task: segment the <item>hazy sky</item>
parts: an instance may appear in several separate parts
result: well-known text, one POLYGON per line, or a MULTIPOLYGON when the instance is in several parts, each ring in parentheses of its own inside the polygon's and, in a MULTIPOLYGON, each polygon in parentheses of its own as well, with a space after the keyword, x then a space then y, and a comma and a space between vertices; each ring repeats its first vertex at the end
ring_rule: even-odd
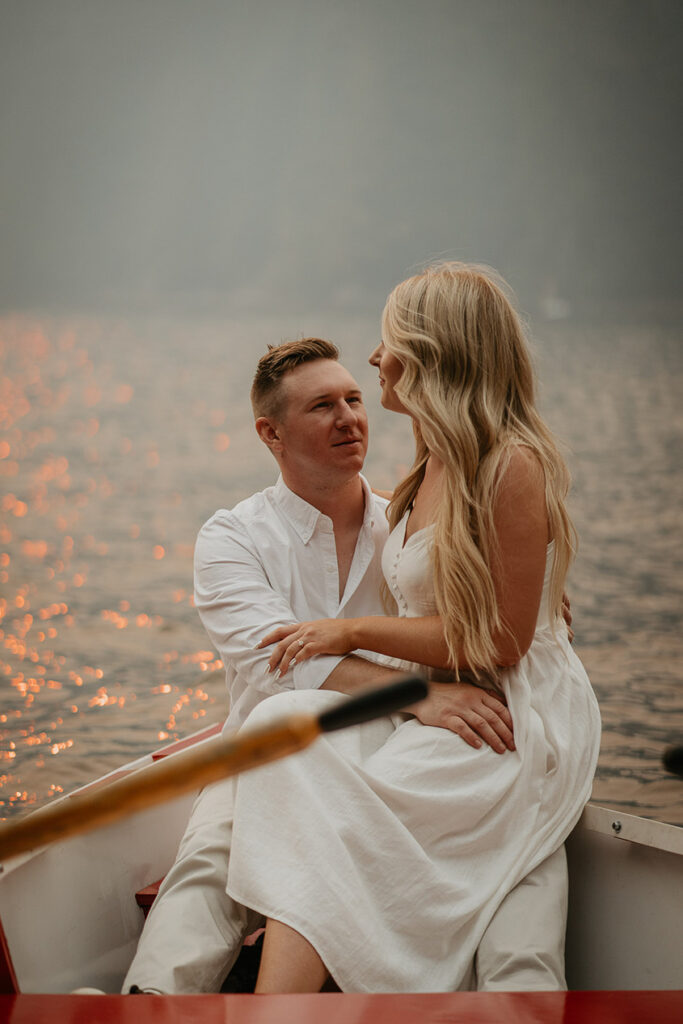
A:
POLYGON ((280 308, 380 309, 387 290, 417 263, 441 254, 490 262, 509 278, 528 307, 554 294, 589 312, 654 303, 670 307, 681 291, 681 164, 683 5, 679 0, 95 0, 0 0, 0 215, 1 219, 0 310, 25 309, 173 312, 276 311, 280 308))

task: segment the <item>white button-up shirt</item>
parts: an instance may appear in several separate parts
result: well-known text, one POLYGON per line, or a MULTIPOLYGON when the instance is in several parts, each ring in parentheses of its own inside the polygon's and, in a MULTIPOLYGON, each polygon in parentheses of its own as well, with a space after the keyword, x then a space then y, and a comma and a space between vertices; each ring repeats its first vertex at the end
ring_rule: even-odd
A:
MULTIPOLYGON (((273 648, 255 649, 260 640, 277 625, 323 618, 354 617, 384 614, 380 594, 382 548, 387 537, 386 500, 373 494, 364 478, 365 511, 344 593, 340 601, 337 557, 332 520, 289 490, 280 476, 275 485, 244 500, 232 510, 218 510, 200 530, 195 550, 195 602, 201 619, 224 664, 231 708, 225 727, 238 728, 255 705, 265 697, 284 689, 318 689, 342 659, 338 656, 320 655, 296 665, 280 678, 266 670, 273 648)), ((392 660, 370 652, 356 651, 360 655, 383 664, 393 664, 392 660)))

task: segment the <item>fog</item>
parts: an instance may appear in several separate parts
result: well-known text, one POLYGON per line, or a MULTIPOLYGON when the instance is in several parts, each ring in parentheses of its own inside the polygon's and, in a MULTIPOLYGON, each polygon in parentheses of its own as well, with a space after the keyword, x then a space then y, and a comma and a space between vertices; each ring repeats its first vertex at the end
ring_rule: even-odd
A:
POLYGON ((261 313, 289 309, 378 312, 389 287, 422 261, 442 255, 491 263, 510 279, 525 307, 542 315, 653 317, 676 315, 681 291, 681 59, 683 7, 677 0, 384 0, 0 0, 0 129, 2 133, 0 309, 190 314, 261 313))

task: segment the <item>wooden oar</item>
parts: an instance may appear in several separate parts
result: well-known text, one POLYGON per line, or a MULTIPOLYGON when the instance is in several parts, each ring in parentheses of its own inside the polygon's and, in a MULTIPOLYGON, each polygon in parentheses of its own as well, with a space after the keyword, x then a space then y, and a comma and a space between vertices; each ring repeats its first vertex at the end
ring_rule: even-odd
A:
POLYGON ((85 789, 19 820, 0 825, 0 861, 102 825, 220 779, 264 764, 306 748, 318 735, 380 717, 424 699, 428 692, 427 684, 418 676, 408 676, 390 685, 362 693, 317 716, 304 714, 293 715, 268 727, 250 730, 231 736, 220 736, 133 772, 129 776, 93 790, 85 789))

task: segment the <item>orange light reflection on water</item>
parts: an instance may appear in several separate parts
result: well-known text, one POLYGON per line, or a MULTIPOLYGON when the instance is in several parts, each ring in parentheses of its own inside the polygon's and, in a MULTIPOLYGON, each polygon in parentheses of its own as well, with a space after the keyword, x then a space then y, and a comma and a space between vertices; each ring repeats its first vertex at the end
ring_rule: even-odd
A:
MULTIPOLYGON (((69 789, 69 759, 78 756, 84 735, 100 729, 110 745, 125 750, 126 734, 137 720, 130 707, 143 704, 149 721, 149 745, 189 732, 216 698, 195 683, 198 675, 222 668, 213 651, 191 649, 170 651, 166 633, 189 620, 196 625, 191 589, 192 532, 182 544, 167 536, 161 516, 152 522, 137 497, 142 484, 172 465, 173 450, 136 428, 136 417, 144 407, 144 389, 125 377, 125 362, 115 371, 98 323, 63 328, 10 317, 0 323, 0 479, 5 485, 0 504, 0 684, 3 688, 0 718, 0 818, 19 806, 39 805, 69 789), (154 582, 171 562, 182 575, 159 586, 154 582), (126 569, 134 578, 135 597, 126 596, 126 569), (56 774, 63 763, 66 775, 56 774)), ((220 431, 225 415, 215 410, 207 415, 207 444, 225 452, 230 438, 220 431)), ((173 510, 182 507, 184 497, 176 480, 164 499, 173 510)))

